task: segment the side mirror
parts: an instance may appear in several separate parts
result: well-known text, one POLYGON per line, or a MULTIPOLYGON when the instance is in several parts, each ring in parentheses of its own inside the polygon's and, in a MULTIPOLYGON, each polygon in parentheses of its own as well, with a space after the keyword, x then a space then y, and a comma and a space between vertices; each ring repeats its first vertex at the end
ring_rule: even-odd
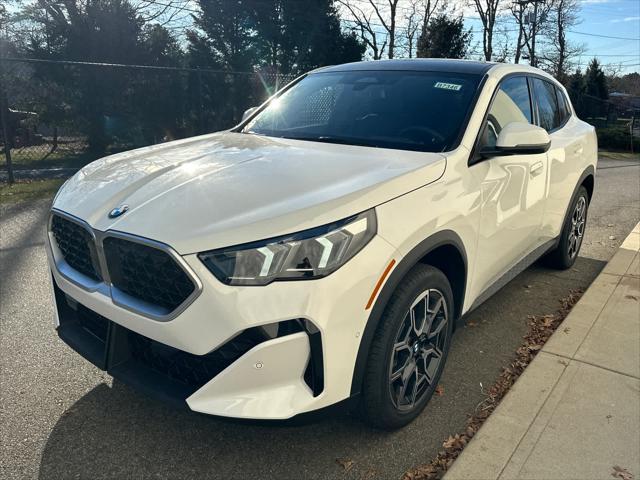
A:
POLYGON ((245 111, 242 117, 242 122, 243 122, 253 114, 259 107, 251 107, 245 111))
POLYGON ((526 123, 517 122, 513 122, 506 125, 501 131, 497 139, 495 148, 483 149, 481 153, 483 157, 496 156, 516 155, 539 154, 545 153, 549 150, 551 142, 549 135, 543 128, 526 123))

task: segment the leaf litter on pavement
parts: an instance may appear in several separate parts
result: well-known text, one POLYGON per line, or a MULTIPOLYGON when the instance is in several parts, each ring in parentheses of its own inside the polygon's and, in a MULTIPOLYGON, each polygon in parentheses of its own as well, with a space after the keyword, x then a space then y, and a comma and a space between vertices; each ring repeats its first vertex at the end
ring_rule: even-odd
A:
MULTIPOLYGON (((486 389, 481 385, 481 389, 485 397, 468 417, 465 429, 448 437, 442 444, 443 449, 429 463, 412 468, 403 475, 402 480, 436 480, 442 478, 446 472, 499 403, 543 346, 559 326, 582 295, 583 291, 579 290, 571 290, 568 295, 560 301, 561 306, 555 314, 539 316, 529 316, 529 329, 509 366, 503 367, 502 372, 496 381, 490 388, 486 389)), ((633 480, 633 476, 623 476, 631 473, 619 467, 615 467, 612 475, 623 480, 633 480)))

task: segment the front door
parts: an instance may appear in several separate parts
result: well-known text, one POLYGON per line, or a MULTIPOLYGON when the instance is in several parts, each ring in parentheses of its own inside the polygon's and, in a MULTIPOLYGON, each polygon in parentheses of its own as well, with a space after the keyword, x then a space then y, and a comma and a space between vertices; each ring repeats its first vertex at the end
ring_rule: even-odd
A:
MULTIPOLYGON (((506 273, 517 263, 541 244, 541 228, 547 194, 547 183, 548 169, 547 154, 528 154, 524 155, 496 156, 484 160, 471 167, 471 173, 481 179, 482 201, 477 256, 475 268, 476 292, 484 291, 506 273)), ((529 84, 525 76, 513 76, 502 81, 495 95, 482 131, 480 148, 495 147, 497 137, 504 126, 512 122, 532 123, 533 117, 529 84)))

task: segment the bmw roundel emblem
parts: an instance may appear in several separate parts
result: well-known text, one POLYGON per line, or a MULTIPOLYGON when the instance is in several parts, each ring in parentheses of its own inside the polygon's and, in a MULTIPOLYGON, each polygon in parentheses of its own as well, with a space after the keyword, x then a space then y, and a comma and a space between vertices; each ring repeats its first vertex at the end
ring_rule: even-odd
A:
POLYGON ((122 215, 128 211, 129 207, 129 206, 125 204, 120 206, 119 206, 110 211, 108 215, 110 219, 111 218, 116 218, 122 215))

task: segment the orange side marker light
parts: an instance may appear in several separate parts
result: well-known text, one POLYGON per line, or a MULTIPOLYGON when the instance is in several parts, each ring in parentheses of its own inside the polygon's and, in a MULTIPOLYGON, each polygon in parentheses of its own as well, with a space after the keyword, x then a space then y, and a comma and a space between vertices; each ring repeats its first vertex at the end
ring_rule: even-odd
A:
POLYGON ((369 310, 373 304, 374 301, 385 280, 396 262, 393 258, 385 269, 378 281, 374 289, 366 306, 365 310, 369 310))

